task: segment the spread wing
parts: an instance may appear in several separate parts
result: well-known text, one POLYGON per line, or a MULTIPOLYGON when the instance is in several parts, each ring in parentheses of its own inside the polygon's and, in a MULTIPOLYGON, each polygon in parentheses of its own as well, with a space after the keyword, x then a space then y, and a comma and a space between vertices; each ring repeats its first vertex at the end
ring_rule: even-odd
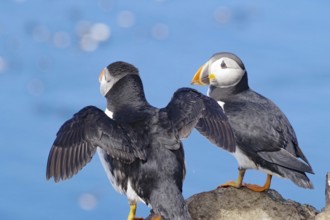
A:
POLYGON ((101 148, 110 156, 126 163, 131 163, 137 158, 142 159, 146 159, 146 154, 142 149, 137 147, 137 140, 133 133, 128 131, 110 118, 101 110, 93 106, 88 106, 78 112, 70 119, 63 124, 59 130, 50 151, 47 164, 46 177, 49 180, 52 176, 56 182, 70 178, 85 166, 92 158, 96 151, 97 147, 101 148))
POLYGON ((165 108, 171 121, 173 122, 174 127, 178 130, 180 138, 186 138, 191 132, 193 128, 195 128, 212 143, 230 152, 235 152, 235 143, 234 136, 227 118, 216 101, 191 88, 181 88, 175 92, 169 104, 165 108))

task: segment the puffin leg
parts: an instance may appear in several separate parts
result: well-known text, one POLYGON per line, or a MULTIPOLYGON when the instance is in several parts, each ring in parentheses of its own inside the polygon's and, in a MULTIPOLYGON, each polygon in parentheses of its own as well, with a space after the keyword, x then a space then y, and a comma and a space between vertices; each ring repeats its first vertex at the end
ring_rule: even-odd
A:
POLYGON ((155 216, 154 214, 151 218, 151 220, 162 220, 162 219, 161 215, 157 214, 155 216))
POLYGON ((134 201, 133 203, 130 203, 130 210, 127 220, 143 220, 143 218, 137 218, 135 217, 137 205, 134 201))
POLYGON ((265 186, 261 186, 253 184, 244 184, 244 186, 251 190, 255 192, 261 192, 265 191, 269 189, 271 184, 272 175, 268 174, 267 175, 266 181, 264 185, 265 186))
POLYGON ((236 188, 240 188, 242 185, 243 180, 245 173, 246 170, 242 168, 237 169, 239 170, 239 174, 237 180, 235 181, 230 181, 223 184, 218 187, 227 187, 231 186, 236 188))

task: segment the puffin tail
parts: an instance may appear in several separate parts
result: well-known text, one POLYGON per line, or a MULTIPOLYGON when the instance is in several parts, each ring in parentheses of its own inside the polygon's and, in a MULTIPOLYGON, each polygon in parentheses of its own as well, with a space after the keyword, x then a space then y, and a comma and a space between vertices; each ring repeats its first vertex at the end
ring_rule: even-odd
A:
POLYGON ((305 173, 289 169, 282 167, 278 167, 278 170, 280 174, 284 177, 289 179, 297 185, 303 188, 313 189, 314 188, 312 183, 305 173))
POLYGON ((157 189, 152 191, 150 197, 150 204, 154 213, 160 215, 161 215, 162 219, 177 219, 192 220, 190 215, 188 211, 188 207, 186 206, 185 201, 182 195, 181 189, 176 184, 171 181, 164 180, 157 189))

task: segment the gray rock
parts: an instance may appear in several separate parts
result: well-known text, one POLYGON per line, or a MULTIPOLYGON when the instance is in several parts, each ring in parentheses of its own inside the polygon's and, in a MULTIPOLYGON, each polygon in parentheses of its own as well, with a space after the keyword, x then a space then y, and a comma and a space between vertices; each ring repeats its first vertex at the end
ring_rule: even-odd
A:
POLYGON ((292 220, 311 219, 315 219, 315 218, 319 211, 310 205, 306 205, 290 200, 285 200, 279 193, 274 190, 268 190, 267 192, 257 193, 245 188, 238 189, 230 187, 228 188, 219 188, 212 191, 200 193, 192 196, 187 201, 189 211, 193 220, 217 220, 221 219, 240 220, 261 219, 266 220, 279 220, 288 219, 292 220))
POLYGON ((328 207, 326 207, 323 211, 316 216, 315 220, 330 220, 330 208, 328 207))

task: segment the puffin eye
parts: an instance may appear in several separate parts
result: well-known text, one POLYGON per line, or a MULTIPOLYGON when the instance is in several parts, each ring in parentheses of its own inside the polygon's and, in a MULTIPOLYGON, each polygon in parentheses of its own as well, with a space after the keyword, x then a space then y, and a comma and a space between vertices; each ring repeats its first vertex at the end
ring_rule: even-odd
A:
POLYGON ((227 67, 224 61, 222 61, 221 66, 221 68, 227 68, 227 67))

